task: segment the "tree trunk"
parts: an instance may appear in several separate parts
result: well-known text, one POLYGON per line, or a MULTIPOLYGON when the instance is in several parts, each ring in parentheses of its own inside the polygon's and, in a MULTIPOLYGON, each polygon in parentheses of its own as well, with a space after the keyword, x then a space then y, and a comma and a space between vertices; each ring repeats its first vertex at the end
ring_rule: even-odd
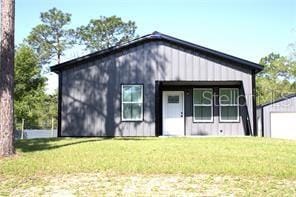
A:
POLYGON ((57 63, 60 64, 61 55, 59 51, 57 54, 57 63))
POLYGON ((56 42, 57 40, 57 63, 60 64, 61 58, 60 42, 60 37, 58 31, 56 36, 57 36, 56 42))
POLYGON ((14 132, 14 127, 13 120, 14 122, 13 111, 13 102, 14 80, 14 45, 15 7, 15 0, 1 0, 1 51, 0 70, 1 74, 0 81, 0 100, 1 98, 0 107, 0 156, 8 156, 14 154, 15 152, 13 141, 14 141, 13 130, 14 132))

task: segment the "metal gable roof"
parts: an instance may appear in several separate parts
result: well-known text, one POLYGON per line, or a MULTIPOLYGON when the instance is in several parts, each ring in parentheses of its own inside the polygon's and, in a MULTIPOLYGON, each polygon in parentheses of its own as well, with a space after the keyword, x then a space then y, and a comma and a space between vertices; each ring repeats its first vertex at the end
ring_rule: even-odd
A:
POLYGON ((261 105, 257 107, 261 108, 262 106, 262 108, 269 105, 277 103, 283 101, 296 97, 296 93, 292 93, 294 94, 290 94, 282 97, 274 101, 269 102, 261 105))
POLYGON ((71 67, 80 62, 89 61, 94 58, 98 58, 107 56, 117 52, 131 48, 142 44, 146 42, 153 41, 163 41, 189 50, 196 51, 210 57, 216 58, 245 67, 249 69, 254 71, 255 73, 259 72, 264 69, 262 65, 233 56, 211 49, 192 43, 170 36, 155 31, 151 34, 149 34, 131 41, 127 43, 121 45, 115 46, 102 50, 71 60, 50 67, 51 71, 58 73, 63 70, 67 68, 71 67))

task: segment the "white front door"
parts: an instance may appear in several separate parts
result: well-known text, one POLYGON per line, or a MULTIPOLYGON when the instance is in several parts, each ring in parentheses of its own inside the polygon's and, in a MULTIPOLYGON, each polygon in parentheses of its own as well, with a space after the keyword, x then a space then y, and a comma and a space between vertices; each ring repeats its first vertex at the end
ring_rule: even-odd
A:
POLYGON ((183 136, 184 134, 184 92, 182 91, 164 91, 163 94, 163 135, 174 136, 183 136))

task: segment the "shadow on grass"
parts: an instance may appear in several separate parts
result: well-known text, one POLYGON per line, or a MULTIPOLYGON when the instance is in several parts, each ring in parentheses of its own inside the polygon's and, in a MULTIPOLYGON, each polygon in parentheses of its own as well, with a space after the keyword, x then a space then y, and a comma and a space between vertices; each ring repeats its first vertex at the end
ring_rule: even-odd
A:
POLYGON ((131 137, 110 137, 90 138, 65 138, 59 137, 61 138, 51 138, 35 139, 21 140, 17 140, 15 144, 17 149, 19 149, 23 152, 29 152, 42 151, 56 149, 60 148, 79 144, 96 142, 109 140, 120 141, 134 141, 151 140, 155 140, 158 138, 145 137, 141 138, 131 137))

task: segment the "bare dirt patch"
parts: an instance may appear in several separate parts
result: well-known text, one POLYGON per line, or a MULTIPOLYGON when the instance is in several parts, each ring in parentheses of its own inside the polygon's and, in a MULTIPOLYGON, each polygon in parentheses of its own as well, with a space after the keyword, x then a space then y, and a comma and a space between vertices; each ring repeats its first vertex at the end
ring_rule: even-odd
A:
POLYGON ((199 174, 190 176, 180 175, 124 175, 101 173, 80 173, 74 174, 55 176, 47 176, 26 185, 27 181, 21 181, 9 193, 10 196, 36 196, 40 195, 51 196, 96 196, 98 195, 113 196, 121 195, 126 196, 142 195, 140 196, 164 195, 183 196, 248 196, 252 195, 261 196, 269 195, 274 196, 291 196, 296 195, 296 180, 281 180, 270 178, 243 177, 204 175, 199 174))

